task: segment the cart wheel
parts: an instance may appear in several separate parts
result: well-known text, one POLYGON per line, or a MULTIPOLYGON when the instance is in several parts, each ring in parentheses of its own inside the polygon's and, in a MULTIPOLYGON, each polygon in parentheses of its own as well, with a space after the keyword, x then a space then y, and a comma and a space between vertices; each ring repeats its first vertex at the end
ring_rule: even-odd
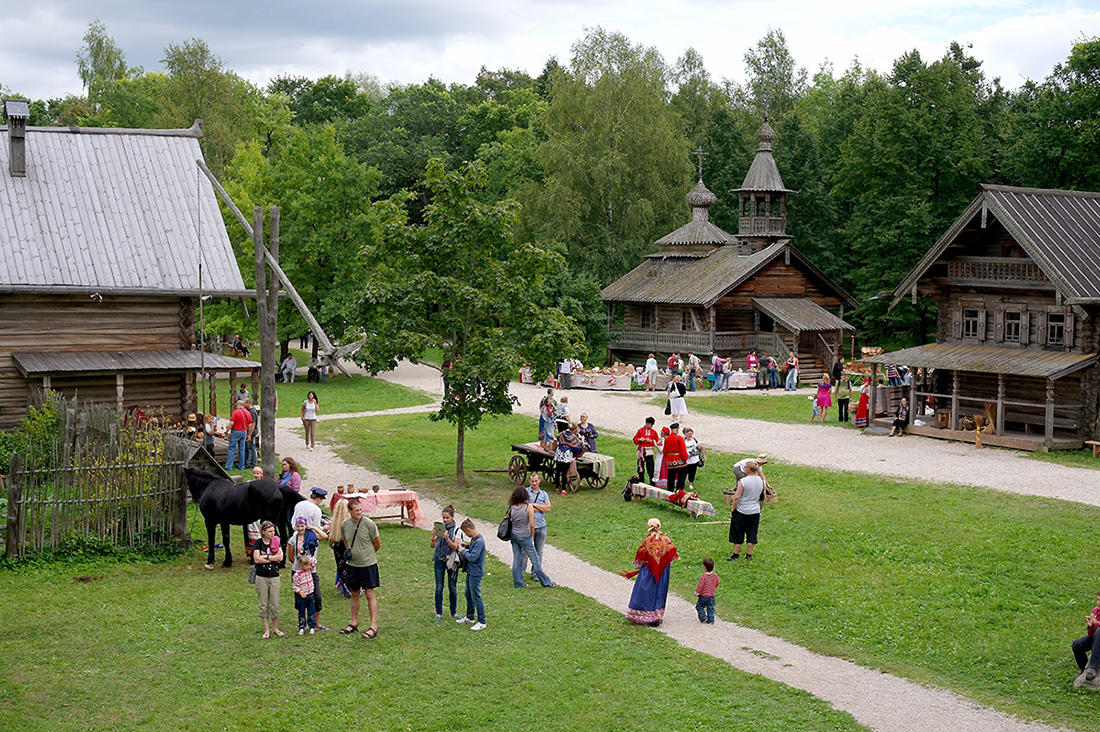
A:
POLYGON ((605 489, 609 483, 609 478, 603 478, 593 475, 587 478, 588 485, 593 488, 601 490, 605 489))
POLYGON ((508 471, 509 476, 513 483, 517 485, 523 485, 527 477, 527 464, 523 457, 519 455, 514 455, 509 462, 508 471))

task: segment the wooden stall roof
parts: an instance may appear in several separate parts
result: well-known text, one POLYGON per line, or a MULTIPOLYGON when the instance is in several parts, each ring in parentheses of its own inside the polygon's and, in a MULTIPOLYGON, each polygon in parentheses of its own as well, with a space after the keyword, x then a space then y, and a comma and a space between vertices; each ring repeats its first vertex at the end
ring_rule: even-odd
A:
POLYGON ((15 353, 12 358, 24 377, 35 377, 64 374, 145 372, 150 371, 200 371, 204 360, 206 371, 257 371, 261 368, 259 362, 207 353, 203 359, 200 351, 159 350, 155 351, 15 353))
POLYGON ((727 293, 741 284, 786 251, 806 270, 822 281, 838 296, 854 307, 858 302, 816 267, 789 242, 778 242, 765 249, 749 255, 740 255, 736 246, 720 246, 707 257, 695 260, 676 270, 674 276, 665 276, 662 257, 650 258, 601 291, 604 302, 671 304, 709 307, 727 293))
POLYGON ((754 305, 789 330, 796 332, 805 331, 831 331, 842 330, 855 331, 854 327, 808 299, 802 298, 753 298, 754 305))
POLYGON ((26 178, 9 175, 9 128, 0 128, 0 291, 44 291, 59 287, 102 293, 131 292, 199 293, 198 270, 200 243, 203 254, 203 293, 218 296, 247 294, 211 183, 199 171, 201 129, 196 125, 187 130, 146 130, 29 127, 26 134, 26 178))
POLYGON ((952 225, 894 291, 893 305, 909 294, 917 282, 974 219, 986 213, 1002 224, 1026 253, 1038 264, 1069 304, 1100 302, 1100 193, 1046 189, 1024 188, 982 184, 983 191, 952 225))
POLYGON ((895 364, 921 368, 930 368, 1057 379, 1097 363, 1098 354, 1084 354, 1007 348, 992 346, 951 343, 935 343, 862 358, 861 362, 875 364, 895 364))

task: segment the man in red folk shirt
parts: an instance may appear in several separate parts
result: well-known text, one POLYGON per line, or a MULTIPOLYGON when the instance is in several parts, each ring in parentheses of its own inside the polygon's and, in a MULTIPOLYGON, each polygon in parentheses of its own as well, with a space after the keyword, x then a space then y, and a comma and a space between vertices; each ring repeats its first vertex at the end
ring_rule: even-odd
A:
POLYGON ((665 438, 664 447, 664 454, 668 468, 668 490, 673 493, 684 489, 686 482, 686 462, 688 458, 688 452, 684 438, 679 433, 680 423, 671 423, 670 428, 671 434, 665 438))
POLYGON ((637 472, 639 481, 646 482, 646 477, 648 473, 648 483, 653 484, 654 466, 654 457, 655 447, 659 440, 659 436, 653 427, 656 420, 652 417, 647 417, 644 426, 637 431, 633 439, 637 447, 637 472))

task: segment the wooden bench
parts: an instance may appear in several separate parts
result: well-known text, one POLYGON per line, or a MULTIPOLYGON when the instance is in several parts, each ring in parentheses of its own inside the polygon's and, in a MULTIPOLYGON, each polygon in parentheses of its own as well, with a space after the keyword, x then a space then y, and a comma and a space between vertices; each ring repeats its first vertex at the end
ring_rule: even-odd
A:
MULTIPOLYGON (((643 483, 633 483, 632 495, 637 498, 652 498, 661 500, 671 506, 681 507, 677 504, 669 501, 670 491, 651 485, 643 483)), ((691 518, 696 518, 700 515, 717 516, 716 511, 711 503, 700 500, 689 500, 686 508, 691 518)))
POLYGON ((1085 445, 1091 446, 1092 448, 1093 458, 1100 457, 1100 441, 1085 441, 1085 445))
MULTIPOLYGON (((1025 424, 1025 430, 1030 432, 1032 426, 1045 427, 1046 421, 1045 414, 1037 412, 1029 412, 1007 411, 1004 416, 1005 423, 1013 422, 1025 424)), ((1054 428, 1074 430, 1079 427, 1078 421, 1070 418, 1055 416, 1053 422, 1054 428)))

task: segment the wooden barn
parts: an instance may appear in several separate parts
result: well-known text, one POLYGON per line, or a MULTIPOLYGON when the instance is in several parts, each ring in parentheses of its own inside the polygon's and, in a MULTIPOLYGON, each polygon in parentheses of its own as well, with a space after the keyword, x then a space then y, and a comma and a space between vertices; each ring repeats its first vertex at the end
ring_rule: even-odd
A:
POLYGON ((789 189, 785 188, 771 151, 775 134, 766 121, 757 133, 759 145, 739 194, 739 229, 736 238, 709 221, 709 209, 718 199, 700 180, 686 198, 692 217, 690 222, 657 241, 658 251, 646 257, 643 263, 601 291, 609 314, 612 356, 625 361, 654 352, 741 357, 754 350, 773 355, 782 363, 790 350, 799 354, 802 380, 813 379, 833 365, 845 334, 855 329, 843 320, 844 309, 856 306, 856 301, 795 248, 785 230, 789 189))
POLYGON ((254 362, 195 351, 197 301, 201 297, 255 298, 254 292, 246 290, 211 186, 199 170, 201 126, 182 130, 146 130, 26 127, 28 104, 22 100, 4 100, 6 126, 0 129, 0 420, 0 428, 12 428, 26 413, 36 386, 88 401, 158 412, 175 419, 199 406, 195 376, 204 367, 209 372, 254 373, 260 366, 254 362))
MULTIPOLYGON (((932 412, 915 416, 928 424, 910 428, 914 433, 949 439, 975 441, 975 426, 982 426, 982 443, 1031 450, 1072 449, 1097 438, 1100 402, 1100 327, 1100 193, 982 185, 983 190, 895 290, 893 305, 904 299, 933 298, 938 306, 936 342, 863 360, 874 365, 893 364, 928 370, 928 377, 905 388, 912 403, 932 412)), ((880 398, 876 412, 886 412, 880 398)))

